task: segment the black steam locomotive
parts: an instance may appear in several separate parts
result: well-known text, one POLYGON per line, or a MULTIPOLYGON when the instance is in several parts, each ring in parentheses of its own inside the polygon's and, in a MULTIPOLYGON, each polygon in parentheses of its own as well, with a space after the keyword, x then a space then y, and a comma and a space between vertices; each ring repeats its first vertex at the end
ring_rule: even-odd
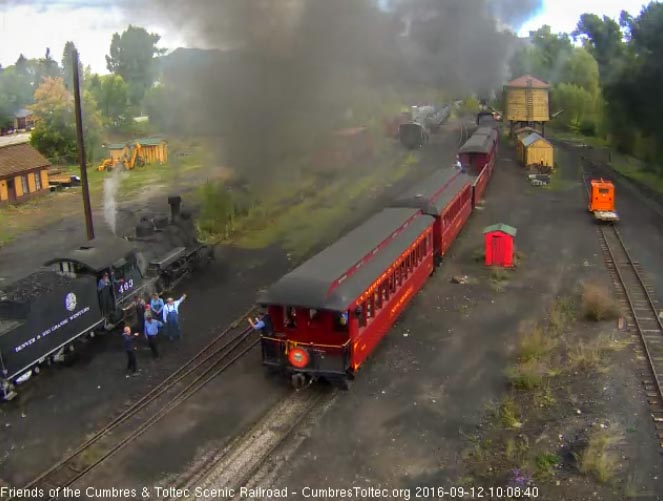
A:
POLYGON ((125 322, 131 322, 135 313, 133 306, 135 296, 154 292, 161 293, 173 288, 190 272, 205 267, 213 257, 213 248, 197 241, 193 221, 188 213, 180 212, 181 197, 168 197, 172 217, 164 216, 141 219, 136 228, 136 236, 125 239, 121 238, 97 239, 44 263, 44 268, 0 290, 0 400, 8 400, 16 397, 16 386, 38 372, 43 364, 64 361, 73 350, 75 341, 83 336, 111 330, 125 322), (99 281, 106 272, 110 277, 110 286, 98 287, 99 281))
POLYGON ((411 121, 404 123, 399 126, 399 138, 402 145, 409 149, 414 149, 419 148, 428 141, 431 133, 437 132, 443 123, 448 119, 451 109, 449 105, 446 105, 438 107, 428 106, 417 107, 413 107, 411 113, 411 121))

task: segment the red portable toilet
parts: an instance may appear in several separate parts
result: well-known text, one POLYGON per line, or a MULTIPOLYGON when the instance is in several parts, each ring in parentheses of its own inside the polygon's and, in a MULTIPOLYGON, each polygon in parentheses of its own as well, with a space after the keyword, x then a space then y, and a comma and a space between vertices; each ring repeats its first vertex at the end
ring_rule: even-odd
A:
POLYGON ((517 231, 515 228, 505 224, 496 224, 487 227, 483 230, 485 245, 485 265, 490 266, 513 267, 514 242, 517 231))

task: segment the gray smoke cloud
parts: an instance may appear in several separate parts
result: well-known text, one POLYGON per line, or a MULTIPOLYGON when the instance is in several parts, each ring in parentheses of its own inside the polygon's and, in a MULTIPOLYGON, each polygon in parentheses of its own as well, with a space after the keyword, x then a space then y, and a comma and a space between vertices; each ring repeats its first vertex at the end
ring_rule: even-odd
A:
POLYGON ((172 96, 173 115, 181 128, 202 130, 221 139, 220 149, 231 166, 247 173, 263 176, 274 166, 319 140, 320 133, 346 124, 357 89, 380 89, 388 87, 407 93, 418 86, 433 87, 460 94, 472 90, 482 95, 501 83, 515 35, 502 29, 506 25, 516 26, 540 8, 541 0, 201 0, 187 2, 168 0, 151 0, 137 3, 118 0, 132 20, 155 16, 198 46, 220 49, 216 52, 179 51, 164 62, 164 82, 172 96))

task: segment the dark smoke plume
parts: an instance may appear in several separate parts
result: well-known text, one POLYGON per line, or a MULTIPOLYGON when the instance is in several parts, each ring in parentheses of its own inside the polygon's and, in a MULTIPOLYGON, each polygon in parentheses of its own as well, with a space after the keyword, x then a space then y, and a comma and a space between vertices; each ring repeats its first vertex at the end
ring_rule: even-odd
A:
POLYGON ((146 15, 161 16, 164 23, 178 30, 194 44, 220 51, 202 54, 195 60, 187 60, 186 50, 170 56, 170 63, 164 63, 164 78, 178 122, 189 130, 201 129, 221 138, 221 150, 229 164, 249 175, 266 176, 278 165, 320 140, 320 135, 335 127, 347 125, 360 88, 378 94, 386 86, 411 97, 417 87, 445 89, 452 95, 460 95, 472 90, 483 95, 502 82, 509 50, 515 36, 500 28, 525 20, 540 4, 540 0, 268 0, 198 0, 194 1, 154 0, 136 3, 118 0, 134 21, 146 15))

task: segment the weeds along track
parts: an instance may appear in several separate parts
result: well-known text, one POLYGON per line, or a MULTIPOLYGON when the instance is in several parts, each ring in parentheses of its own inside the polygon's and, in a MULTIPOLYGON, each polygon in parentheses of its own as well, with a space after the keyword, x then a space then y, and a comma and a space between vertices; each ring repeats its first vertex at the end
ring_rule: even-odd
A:
MULTIPOLYGON (((637 332, 643 352, 643 357, 647 362, 647 367, 642 374, 642 380, 654 422, 659 446, 663 453, 663 322, 659 316, 659 305, 652 287, 647 283, 642 269, 639 263, 634 261, 618 229, 613 225, 598 225, 598 231, 604 258, 612 280, 615 291, 623 308, 627 313, 627 322, 637 332)), ((589 171, 604 167, 581 156, 580 172, 585 191, 585 201, 589 203, 589 171)))
POLYGON ((599 230, 604 256, 620 301, 627 307, 629 324, 634 327, 640 338, 649 370, 643 374, 643 382, 655 425, 659 445, 663 453, 663 323, 658 314, 658 304, 654 296, 654 290, 646 283, 640 264, 633 260, 617 228, 613 226, 600 226, 599 230))
MULTIPOLYGON (((189 492, 187 499, 205 500, 232 499, 239 499, 240 487, 252 485, 276 450, 295 442, 293 435, 304 425, 307 418, 314 419, 317 410, 324 411, 334 400, 339 391, 327 386, 312 385, 300 390, 294 390, 267 412, 253 426, 230 442, 224 449, 196 464, 181 478, 178 487, 189 492), (217 495, 209 498, 196 496, 196 489, 209 490, 224 489, 235 494, 224 498, 217 495)), ((180 498, 165 498, 174 501, 180 498)))
MULTIPOLYGON (((73 451, 29 483, 25 488, 39 487, 46 493, 52 488, 70 486, 140 435, 242 357, 260 342, 260 338, 250 327, 245 328, 244 320, 255 311, 254 306, 216 336, 213 340, 157 386, 127 408, 73 451)), ((54 499, 48 496, 41 499, 54 499)))

